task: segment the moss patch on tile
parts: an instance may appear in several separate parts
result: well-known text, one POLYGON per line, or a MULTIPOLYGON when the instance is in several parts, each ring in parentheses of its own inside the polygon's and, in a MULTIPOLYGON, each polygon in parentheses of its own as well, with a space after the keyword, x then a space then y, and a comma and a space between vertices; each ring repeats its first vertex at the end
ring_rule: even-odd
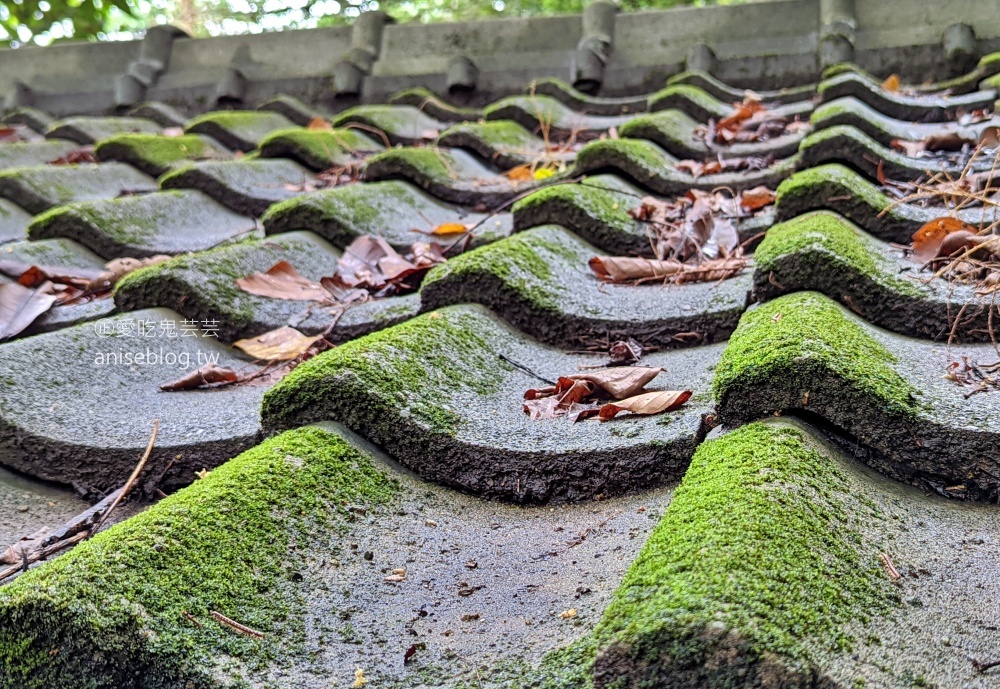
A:
MULTIPOLYGON (((600 686, 660 686, 683 677, 699 678, 694 684, 716 687, 757 686, 758 674, 809 674, 813 653, 848 651, 853 641, 843 630, 843 624, 891 609, 897 603, 896 591, 878 564, 878 545, 864 542, 857 528, 858 520, 878 517, 856 495, 850 480, 821 447, 796 426, 755 422, 700 446, 665 515, 634 562, 594 633, 601 649, 594 667, 600 686)), ((794 681, 784 686, 806 686, 794 681)))
POLYGON ((725 117, 731 110, 731 106, 723 103, 700 88, 686 84, 678 84, 669 86, 651 95, 648 101, 649 110, 654 111, 675 108, 685 111, 694 118, 701 119, 702 114, 717 118, 725 117))
POLYGON ((445 405, 449 395, 460 390, 472 390, 482 394, 490 394, 499 388, 499 363, 484 326, 487 319, 468 308, 450 307, 429 313, 352 341, 324 353, 300 366, 265 394, 262 406, 262 421, 266 429, 276 429, 305 422, 346 416, 349 409, 362 407, 366 417, 388 423, 402 415, 411 418, 435 432, 449 433, 462 422, 461 415, 445 405))
POLYGON ((136 165, 146 171, 159 171, 153 174, 161 174, 170 168, 174 163, 184 160, 199 160, 207 158, 218 157, 200 136, 192 134, 174 137, 151 134, 121 134, 104 140, 98 143, 95 149, 95 155, 102 160, 117 160, 136 165))
POLYGON ((463 282, 484 274, 493 275, 513 290, 525 301, 543 310, 553 310, 557 308, 558 293, 563 289, 561 284, 554 280, 550 266, 553 260, 565 260, 583 263, 588 258, 580 254, 571 247, 552 240, 550 231, 541 228, 530 230, 462 254, 431 270, 425 278, 421 290, 450 283, 459 291, 463 282))
POLYGON ((293 579, 305 544, 348 532, 344 504, 380 505, 389 502, 397 490, 394 482, 372 464, 371 458, 336 433, 318 428, 302 428, 274 437, 216 469, 205 478, 80 545, 67 554, 24 575, 0 591, 0 688, 47 689, 54 687, 213 687, 212 668, 232 657, 241 660, 237 668, 259 669, 302 644, 305 636, 301 594, 293 579), (215 610, 268 635, 262 640, 233 633, 215 622, 208 611, 215 610), (188 620, 185 612, 199 620, 200 628, 188 620))
POLYGON ((623 172, 634 174, 640 171, 645 176, 662 176, 665 170, 673 171, 672 160, 658 145, 644 139, 611 139, 594 141, 584 146, 578 153, 576 162, 577 172, 584 171, 591 172, 607 167, 624 167, 623 172), (633 165, 636 170, 629 170, 633 165))
POLYGON ((797 172, 781 183, 776 191, 777 196, 776 203, 780 210, 782 204, 790 204, 801 198, 807 198, 818 195, 832 196, 847 193, 855 199, 871 207, 876 214, 892 205, 892 201, 873 184, 845 166, 838 164, 825 164, 797 172), (835 192, 829 192, 831 187, 836 188, 835 192))
MULTIPOLYGON (((612 189, 601 189, 594 186, 579 184, 563 184, 541 189, 514 204, 512 211, 516 217, 551 204, 566 204, 578 207, 589 215, 600 220, 610 226, 630 226, 632 222, 628 212, 631 206, 627 205, 630 200, 628 196, 612 189)), ((639 199, 634 199, 636 208, 639 204, 639 199)))
POLYGON ((626 138, 647 139, 658 143, 669 142, 674 142, 688 148, 706 149, 705 143, 694 136, 694 131, 697 124, 691 117, 679 110, 667 110, 661 112, 637 116, 624 124, 619 128, 619 135, 626 138))
POLYGON ((483 117, 488 120, 515 119, 521 121, 525 119, 558 127, 562 122, 565 116, 565 106, 553 97, 539 94, 523 96, 512 96, 501 99, 483 108, 483 117), (513 117, 512 111, 519 111, 524 113, 524 117, 513 117))
POLYGON ((361 162, 366 155, 376 151, 380 151, 384 148, 356 130, 343 128, 337 129, 317 130, 299 127, 274 131, 263 138, 259 144, 260 157, 291 157, 311 168, 319 170, 361 162))
POLYGON ((446 184, 452 181, 456 165, 447 151, 436 147, 407 147, 391 149, 375 155, 366 160, 365 169, 380 170, 379 174, 386 174, 405 171, 425 181, 442 183, 446 184))
POLYGON ((917 392, 892 366, 897 358, 870 336, 833 301, 817 293, 803 292, 780 297, 744 314, 718 365, 713 383, 715 399, 721 401, 732 388, 779 380, 790 371, 820 373, 829 371, 882 407, 887 413, 914 419, 919 409, 917 392))
POLYGON ((443 144, 447 144, 447 140, 450 136, 461 135, 474 138, 483 142, 486 146, 495 150, 500 148, 521 149, 527 151, 537 149, 544 144, 542 140, 532 135, 529 131, 519 124, 511 120, 496 120, 476 123, 463 123, 451 126, 440 134, 440 140, 443 144))
POLYGON ((902 295, 917 297, 925 295, 913 282, 897 277, 898 269, 887 261, 873 239, 861 233, 840 217, 830 213, 820 212, 804 215, 772 227, 754 253, 755 271, 762 273, 777 269, 779 261, 793 254, 801 252, 821 252, 829 262, 829 270, 840 273, 855 273, 902 295))

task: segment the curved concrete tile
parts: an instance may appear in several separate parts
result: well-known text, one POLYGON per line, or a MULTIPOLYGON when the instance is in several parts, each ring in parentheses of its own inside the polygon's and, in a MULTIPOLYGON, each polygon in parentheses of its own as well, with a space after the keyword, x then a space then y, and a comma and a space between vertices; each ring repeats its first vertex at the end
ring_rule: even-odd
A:
POLYGON ((717 342, 727 339, 747 305, 751 280, 751 269, 729 280, 678 285, 605 285, 589 269, 587 260, 602 253, 558 226, 542 226, 458 256, 429 272, 421 287, 421 310, 426 311, 448 305, 468 302, 483 304, 515 327, 547 343, 566 349, 581 350, 596 339, 611 342, 632 337, 645 346, 674 347, 717 342))
POLYGON ((668 196, 680 195, 692 188, 708 191, 720 187, 727 187, 739 191, 763 185, 773 189, 784 179, 794 172, 799 163, 797 156, 777 161, 767 168, 760 170, 713 174, 696 177, 676 169, 677 159, 652 142, 638 139, 598 140, 587 144, 578 154, 572 176, 609 172, 619 174, 656 193, 668 196))
MULTIPOLYGON (((701 70, 688 70, 667 78, 668 86, 680 85, 684 84, 701 89, 718 100, 726 102, 741 102, 744 98, 747 90, 732 86, 720 80, 708 72, 701 70)), ((816 84, 806 84, 777 90, 753 90, 764 102, 791 103, 810 100, 815 93, 816 84)))
MULTIPOLYGON (((921 158, 908 156, 886 147, 853 127, 840 125, 814 132, 803 141, 799 149, 803 168, 816 167, 829 163, 849 163, 873 179, 878 179, 878 168, 881 163, 886 178, 899 181, 915 181, 927 178, 943 171, 953 178, 958 178, 966 167, 962 162, 950 163, 946 160, 933 157, 921 158)), ((988 171, 994 165, 989 156, 980 156, 967 167, 972 171, 988 171)))
POLYGON ((198 191, 167 191, 109 200, 61 206, 35 219, 27 231, 31 239, 66 237, 76 240, 107 259, 124 256, 139 258, 161 254, 176 254, 204 250, 225 242, 253 236, 259 224, 252 219, 235 214, 198 191))
MULTIPOLYGON (((650 112, 672 109, 680 110, 696 120, 703 123, 711 119, 720 120, 733 112, 733 103, 724 102, 698 87, 686 84, 680 84, 667 87, 649 96, 649 108, 650 112)), ((811 101, 807 100, 778 105, 768 109, 773 114, 792 118, 806 116, 814 109, 811 101)))
POLYGON ((997 360, 992 344, 943 345, 901 336, 876 328, 826 297, 809 291, 779 297, 745 313, 717 367, 714 387, 720 419, 732 425, 780 413, 804 414, 825 420, 872 450, 864 459, 874 468, 894 479, 973 499, 995 501, 1000 493, 1000 467, 993 449, 1000 438, 1000 423, 995 414, 995 400, 990 393, 964 397, 968 389, 943 377, 949 362, 964 357, 983 363, 997 360))
POLYGON ((63 157, 79 147, 74 143, 69 141, 47 140, 45 141, 14 143, 7 143, 0 146, 0 170, 14 168, 43 165, 63 157))
POLYGON ((543 383, 507 361, 513 361, 550 380, 585 365, 602 364, 606 357, 568 354, 539 344, 516 331, 481 307, 459 306, 438 310, 324 353, 297 368, 266 395, 261 413, 267 430, 334 418, 384 448, 391 457, 415 470, 423 478, 487 497, 525 503, 587 499, 599 494, 621 493, 667 481, 682 472, 703 432, 703 417, 710 409, 707 388, 710 372, 723 348, 717 345, 644 356, 643 365, 665 367, 651 388, 695 390, 693 398, 679 410, 661 416, 628 418, 581 427, 566 418, 533 421, 522 411, 523 391, 543 383))
POLYGON ((203 160, 228 160, 233 158, 234 154, 210 137, 192 134, 173 137, 154 134, 120 134, 100 141, 94 149, 95 156, 102 161, 117 161, 127 163, 153 177, 158 177, 168 172, 179 164, 203 160))
POLYGON ((19 168, 0 172, 0 196, 7 198, 31 213, 36 214, 67 203, 114 198, 126 194, 154 192, 157 186, 153 179, 124 164, 112 162, 110 163, 74 165, 59 165, 19 168))
POLYGON ((631 115, 590 115, 571 109, 551 96, 541 95, 513 96, 496 101, 483 109, 483 117, 487 120, 512 120, 533 132, 547 126, 552 133, 562 135, 585 132, 603 132, 610 128, 619 126, 630 119, 631 115))
POLYGON ((274 131, 294 127, 294 123, 280 113, 264 111, 215 111, 199 116, 188 121, 185 126, 185 132, 191 134, 204 134, 217 140, 229 148, 247 152, 257 147, 261 140, 274 131))
MULTIPOLYGON (((335 245, 344 248, 358 237, 366 234, 380 236, 396 249, 402 251, 417 241, 425 241, 429 238, 424 234, 445 223, 459 223, 475 227, 469 246, 484 244, 511 235, 513 220, 509 212, 490 216, 440 201, 407 182, 393 180, 351 185, 313 192, 272 206, 261 220, 268 235, 303 229, 316 233, 335 245)), ((436 238, 447 244, 457 240, 457 236, 436 238)))
POLYGON ((339 128, 354 125, 361 125, 361 131, 379 140, 378 132, 384 133, 391 146, 401 145, 406 146, 433 141, 441 130, 445 128, 445 124, 416 107, 409 105, 364 105, 351 108, 340 113, 333 119, 334 126, 339 128))
POLYGON ((6 382, 5 393, 0 399, 0 463, 29 475, 62 484, 79 483, 105 492, 123 484, 148 444, 154 419, 160 419, 159 434, 148 465, 149 477, 157 477, 170 467, 159 487, 190 483, 196 470, 215 467, 255 442, 259 429, 258 406, 264 390, 257 386, 164 393, 158 387, 199 366, 198 357, 218 356, 217 364, 241 369, 250 365, 212 337, 145 337, 137 335, 102 335, 101 329, 127 323, 152 322, 160 333, 160 323, 172 323, 177 334, 182 332, 181 316, 166 309, 152 309, 114 316, 97 324, 85 324, 4 344, 0 374, 6 382), (33 403, 41 389, 49 392, 51 404, 33 403), (95 391, 104 391, 96 400, 95 391))
POLYGON ((451 105, 429 89, 422 87, 415 87, 399 91, 388 98, 387 103, 391 105, 405 105, 414 107, 436 120, 443 122, 456 122, 477 120, 482 117, 482 109, 451 105))
MULTIPOLYGON (((603 174, 590 177, 578 183, 554 185, 536 192, 517 202, 512 208, 515 231, 526 230, 539 225, 557 224, 565 227, 588 242, 611 254, 653 256, 648 225, 634 219, 628 212, 641 206, 641 199, 649 193, 614 175, 603 174)), ((770 228, 774 218, 773 209, 766 209, 754 216, 737 221, 737 230, 741 243, 770 228)))
POLYGON ((901 334, 941 341, 990 341, 989 316, 992 300, 990 296, 977 296, 971 286, 938 279, 927 282, 932 272, 918 272, 920 266, 886 243, 873 238, 852 223, 828 212, 820 212, 800 216, 771 228, 754 255, 754 295, 757 300, 766 300, 795 291, 818 291, 842 303, 852 311, 875 325, 901 334))
POLYGON ((954 120, 958 112, 992 108, 997 96, 995 90, 980 91, 949 97, 944 97, 933 95, 920 95, 912 96, 884 90, 867 79, 852 73, 844 73, 820 82, 817 88, 821 103, 844 97, 854 97, 866 103, 878 111, 896 119, 923 122, 944 122, 954 120))
POLYGON ((608 116, 617 116, 645 112, 648 106, 648 96, 602 97, 592 96, 580 91, 561 79, 555 78, 545 78, 532 81, 527 90, 531 93, 552 97, 575 111, 585 115, 608 116))
POLYGON ((514 181, 487 167, 467 151, 456 149, 421 147, 392 149, 369 158, 365 165, 363 175, 366 180, 380 180, 403 179, 418 185, 436 197, 449 202, 472 207, 483 211, 496 208, 521 194, 560 180, 560 174, 539 180, 514 181))
MULTIPOLYGON (((0 258, 33 265, 79 268, 91 271, 103 271, 105 260, 70 238, 55 238, 42 240, 14 242, 0 246, 0 258)), ((26 329, 21 333, 21 337, 43 332, 47 332, 108 316, 115 311, 115 304, 109 297, 76 304, 55 306, 40 316, 26 329)), ((0 273, 0 281, 7 279, 0 273)))
MULTIPOLYGON (((899 203, 882 193, 880 189, 856 172, 842 165, 829 164, 797 172, 779 186, 777 192, 777 214, 779 220, 787 220, 804 213, 816 210, 831 210, 854 222, 871 235, 885 241, 909 244, 914 233, 924 224, 949 213, 946 209, 934 207, 921 207, 911 204, 899 203)), ((973 208, 960 209, 956 215, 964 221, 976 226, 990 224, 1000 216, 996 208, 973 208)))
POLYGON ((827 102, 817 107, 810 120, 817 131, 842 125, 854 127, 884 146, 890 146, 895 139, 918 141, 933 136, 939 136, 954 133, 977 142, 982 130, 991 127, 1000 126, 1000 119, 994 118, 964 126, 956 122, 934 123, 920 123, 898 120, 883 114, 854 97, 844 97, 827 102))
POLYGON ((419 299, 416 295, 371 301, 351 308, 338 318, 338 310, 309 301, 274 299, 244 292, 236 284, 236 280, 268 269, 281 260, 287 261, 306 278, 316 281, 335 272, 341 252, 317 235, 304 231, 270 236, 263 240, 243 242, 177 258, 127 276, 116 286, 115 301, 122 310, 162 307, 171 308, 192 321, 216 321, 218 338, 225 342, 252 337, 289 324, 308 334, 318 334, 337 323, 327 337, 333 342, 344 341, 393 324, 417 314, 419 299))
POLYGON ((347 129, 311 130, 302 127, 275 131, 269 134, 259 142, 259 155, 263 158, 291 158, 313 170, 320 171, 340 167, 348 167, 360 165, 368 155, 385 150, 383 145, 359 130, 355 129, 347 129))
POLYGON ((45 132, 46 138, 57 139, 68 139, 82 145, 92 144, 100 140, 116 135, 127 133, 159 134, 163 127, 153 120, 137 117, 96 117, 82 116, 62 119, 51 123, 45 132))
POLYGON ((291 198, 301 193, 314 177, 310 172, 293 161, 285 159, 242 159, 233 161, 215 162, 199 162, 177 168, 159 180, 162 189, 198 189, 239 214, 260 215, 273 203, 291 198))
POLYGON ((447 147, 468 149, 493 166, 505 170, 522 165, 530 165, 542 163, 560 163, 571 162, 575 156, 575 150, 563 150, 557 143, 548 148, 544 139, 535 136, 521 125, 511 120, 496 120, 480 122, 455 124, 442 132, 437 141, 438 145, 447 147))
POLYGON ((680 110, 665 110, 654 113, 638 116, 621 126, 618 134, 624 138, 646 139, 655 143, 672 155, 682 159, 700 159, 723 157, 742 157, 772 155, 778 158, 789 157, 796 153, 805 133, 788 134, 766 140, 755 142, 726 144, 709 143, 695 131, 702 125, 680 110))

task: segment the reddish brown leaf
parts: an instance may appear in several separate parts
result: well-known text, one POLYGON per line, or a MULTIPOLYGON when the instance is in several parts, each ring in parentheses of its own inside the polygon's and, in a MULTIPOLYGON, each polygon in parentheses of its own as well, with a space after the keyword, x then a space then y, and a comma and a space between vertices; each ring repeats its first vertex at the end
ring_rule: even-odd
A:
POLYGON ((306 353, 322 336, 307 336, 296 329, 288 326, 284 326, 253 338, 241 339, 232 344, 256 359, 275 361, 284 361, 296 359, 306 353))
POLYGON ((63 156, 50 161, 49 164, 56 165, 65 165, 89 163, 94 163, 98 162, 92 147, 84 147, 71 151, 63 156))
POLYGON ((740 206, 748 212, 753 212, 767 206, 771 205, 775 202, 776 196, 775 192, 763 186, 759 186, 752 189, 746 190, 740 194, 740 206))
POLYGON ((637 415, 651 415, 674 410, 685 404, 692 395, 692 391, 655 391, 641 394, 612 403, 606 404, 600 410, 599 415, 600 421, 607 421, 623 411, 627 411, 637 415))
POLYGON ((995 126, 991 126, 983 129, 980 135, 978 143, 982 146, 988 148, 995 148, 1000 146, 1000 127, 995 126))
POLYGON ((310 281, 297 272, 293 266, 286 261, 282 260, 275 264, 264 273, 256 273, 236 280, 236 284, 244 291, 255 295, 280 299, 318 301, 330 301, 331 297, 330 293, 319 284, 310 281))
POLYGON ((937 257, 946 236, 953 232, 964 230, 975 233, 975 228, 954 217, 941 217, 928 222, 915 232, 912 238, 912 254, 914 259, 922 263, 930 261, 937 257))
POLYGON ((16 283, 0 284, 0 341, 17 335, 29 326, 41 315, 50 309, 56 303, 56 298, 42 290, 33 290, 16 283))
POLYGON ((195 370, 172 382, 161 385, 160 389, 164 391, 179 391, 215 387, 238 382, 239 378, 238 374, 230 368, 220 366, 214 363, 209 363, 195 370))

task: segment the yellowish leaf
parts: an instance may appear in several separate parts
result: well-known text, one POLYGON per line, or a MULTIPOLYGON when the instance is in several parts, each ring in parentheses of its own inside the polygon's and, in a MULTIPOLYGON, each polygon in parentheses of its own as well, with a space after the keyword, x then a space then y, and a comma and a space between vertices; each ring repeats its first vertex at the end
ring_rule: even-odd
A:
POLYGON ((327 120, 321 117, 313 117, 308 123, 306 128, 309 130, 329 130, 333 129, 332 124, 327 120))
POLYGON ((900 76, 896 74, 891 74, 882 84, 882 88, 887 91, 894 92, 899 91, 901 84, 900 76))
POLYGON ((533 178, 536 180, 542 180, 550 178, 555 175, 555 171, 550 168, 540 168, 534 171, 533 178))
POLYGON ((236 341, 232 344, 256 359, 274 361, 283 361, 295 359, 303 354, 320 339, 320 335, 308 336, 295 329, 288 326, 284 326, 253 338, 249 338, 236 341))
POLYGON ((469 231, 466 225, 459 223, 443 223, 434 228, 434 230, 429 234, 434 235, 442 235, 463 234, 469 231))

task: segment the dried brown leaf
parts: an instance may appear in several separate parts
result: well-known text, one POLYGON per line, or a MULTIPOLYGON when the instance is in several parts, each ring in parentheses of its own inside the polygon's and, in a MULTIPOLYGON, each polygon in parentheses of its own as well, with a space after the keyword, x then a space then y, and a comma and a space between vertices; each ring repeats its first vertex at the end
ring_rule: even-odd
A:
POLYGON ((276 263, 264 273, 256 273, 236 280, 237 286, 246 292, 260 296, 290 300, 328 301, 332 298, 330 294, 322 285, 310 281, 297 272, 293 265, 283 260, 276 263))
POLYGON ((220 366, 214 363, 209 363, 189 373, 174 381, 161 385, 160 389, 164 391, 179 391, 213 387, 238 382, 239 378, 238 374, 230 368, 220 366))
POLYGON ((644 393, 615 402, 604 405, 599 412, 600 421, 607 421, 623 411, 627 411, 637 415, 651 415, 673 410, 678 408, 685 404, 692 395, 692 391, 657 391, 644 393))
POLYGON ((635 394, 643 388, 664 370, 659 367, 615 367, 571 375, 567 377, 575 380, 586 381, 592 383, 606 392, 616 399, 623 399, 635 394))
POLYGON ((597 256, 590 259, 588 263, 593 272, 603 280, 613 282, 626 282, 639 279, 660 278, 668 278, 682 271, 684 267, 680 261, 674 260, 657 260, 633 257, 621 257, 597 256))
POLYGON ((886 91, 895 92, 899 91, 901 84, 901 80, 898 74, 895 73, 888 76, 880 86, 886 91))
POLYGON ((763 186, 760 186, 744 191, 740 195, 740 205, 746 212, 753 212, 762 208, 773 204, 776 200, 776 196, 775 192, 763 186))
POLYGON ((274 361, 285 361, 295 359, 304 354, 322 337, 321 335, 307 336, 296 329, 288 326, 266 332, 256 337, 238 340, 233 345, 256 359, 274 361))
POLYGON ((306 129, 313 131, 333 130, 332 124, 327 120, 321 117, 313 117, 308 123, 306 129))
POLYGON ((912 257, 921 263, 925 263, 939 256, 939 252, 946 236, 953 232, 964 230, 975 233, 975 228, 956 218, 946 216, 929 221, 914 233, 912 240, 912 257))
POLYGON ((47 293, 42 289, 33 290, 16 283, 0 284, 0 341, 17 335, 29 326, 41 315, 48 311, 56 303, 56 297, 47 293))

